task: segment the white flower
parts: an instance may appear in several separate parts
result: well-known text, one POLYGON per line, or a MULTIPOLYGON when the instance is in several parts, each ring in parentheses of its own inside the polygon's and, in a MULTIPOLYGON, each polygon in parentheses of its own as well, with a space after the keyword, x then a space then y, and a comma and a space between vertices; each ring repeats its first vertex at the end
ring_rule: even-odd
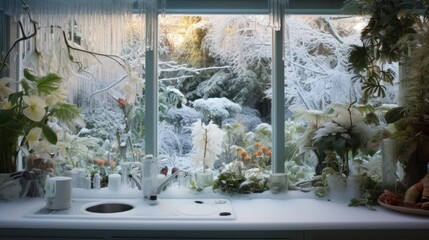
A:
POLYGON ((4 77, 0 79, 0 99, 2 98, 6 98, 15 91, 12 90, 12 89, 6 86, 9 83, 13 82, 13 79, 6 77, 4 77))
POLYGON ((322 127, 318 129, 315 133, 315 137, 314 135, 313 139, 319 139, 325 136, 331 135, 335 135, 338 133, 346 133, 347 131, 345 128, 335 123, 331 122, 325 122, 327 123, 323 123, 322 127))
POLYGON ((124 86, 123 90, 126 98, 129 103, 134 103, 136 98, 137 91, 136 86, 135 84, 127 83, 124 86))
POLYGON ((33 121, 38 122, 42 120, 45 115, 46 111, 45 110, 46 104, 43 99, 37 96, 33 95, 31 96, 23 96, 24 101, 28 106, 23 110, 23 114, 28 118, 33 121))
POLYGON ((35 151, 35 152, 47 154, 52 152, 52 145, 47 141, 45 140, 35 141, 33 148, 35 151))
POLYGON ((67 150, 68 144, 67 144, 64 142, 57 142, 56 146, 58 147, 59 156, 63 159, 65 159, 67 155, 67 150))
POLYGON ((35 127, 30 130, 27 136, 27 137, 29 148, 30 151, 33 147, 34 143, 38 141, 42 133, 42 129, 38 127, 35 127))
POLYGON ((196 164, 204 163, 206 168, 206 166, 211 167, 217 155, 221 153, 223 149, 222 148, 223 139, 225 133, 215 124, 211 122, 207 125, 204 124, 199 120, 193 124, 192 135, 194 145, 195 153, 193 156, 193 159, 196 164))
POLYGON ((10 103, 6 97, 1 103, 0 101, 0 109, 7 110, 12 108, 13 107, 11 103, 11 101, 10 103))

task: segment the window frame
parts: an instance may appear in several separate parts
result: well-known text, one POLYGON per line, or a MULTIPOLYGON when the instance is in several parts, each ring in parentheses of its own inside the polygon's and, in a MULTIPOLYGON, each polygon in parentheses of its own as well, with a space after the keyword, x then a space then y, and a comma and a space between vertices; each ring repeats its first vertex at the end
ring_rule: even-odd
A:
MULTIPOLYGON (((188 0, 157 0, 156 35, 153 50, 146 50, 146 70, 145 97, 146 109, 150 111, 145 114, 145 123, 147 131, 145 133, 145 150, 146 154, 158 155, 158 138, 157 134, 158 120, 158 87, 157 55, 158 37, 158 29, 159 15, 164 14, 254 14, 269 14, 268 4, 268 0, 263 1, 259 0, 206 0, 202 1, 188 0)), ((285 150, 285 128, 284 123, 285 119, 284 64, 283 52, 284 42, 284 19, 283 17, 281 27, 279 31, 272 30, 272 69, 271 82, 273 89, 271 117, 272 115, 272 172, 277 173, 284 172, 285 150)), ((342 0, 323 1, 307 0, 287 0, 288 4, 287 8, 281 15, 292 14, 307 14, 311 15, 336 14, 341 14, 341 9, 343 4, 342 0)), ((151 21, 150 16, 146 13, 146 24, 151 21)))

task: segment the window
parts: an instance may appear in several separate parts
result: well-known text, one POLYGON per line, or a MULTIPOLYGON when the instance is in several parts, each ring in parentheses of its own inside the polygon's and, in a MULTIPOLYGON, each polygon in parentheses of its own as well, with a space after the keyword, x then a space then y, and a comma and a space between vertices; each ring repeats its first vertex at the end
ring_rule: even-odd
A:
POLYGON ((159 70, 159 107, 160 125, 158 126, 159 152, 172 160, 168 163, 170 169, 178 164, 181 169, 188 159, 187 167, 201 167, 197 160, 194 164, 189 160, 198 157, 196 146, 200 144, 196 132, 199 127, 208 127, 214 124, 224 131, 226 135, 217 153, 207 161, 214 162, 215 168, 219 169, 237 159, 242 159, 237 153, 236 148, 246 149, 248 162, 253 160, 252 152, 256 153, 258 149, 255 144, 271 149, 271 115, 270 102, 266 97, 265 91, 269 89, 271 82, 271 30, 267 16, 259 15, 166 15, 159 18, 160 45, 159 70))
MULTIPOLYGON (((201 135, 211 125, 222 141, 212 158, 215 169, 221 170, 239 158, 249 169, 254 164, 275 172, 287 171, 292 182, 310 178, 317 172, 321 160, 308 149, 313 145, 300 145, 301 136, 312 122, 303 122, 298 116, 321 112, 334 103, 346 104, 360 98, 360 86, 353 81, 353 74, 348 70, 347 59, 350 44, 359 44, 359 30, 366 19, 339 14, 343 1, 289 1, 285 11, 279 11, 277 16, 269 10, 269 1, 246 0, 198 1, 186 0, 164 1, 114 1, 114 5, 101 1, 83 1, 81 5, 59 0, 41 1, 29 0, 30 12, 39 25, 36 41, 21 41, 16 57, 9 57, 11 67, 16 63, 22 68, 32 68, 38 76, 53 71, 66 78, 65 87, 68 91, 68 100, 81 108, 85 116, 85 126, 79 126, 76 133, 63 129, 59 145, 45 149, 45 153, 57 152, 58 161, 81 168, 91 168, 92 173, 104 168, 114 173, 121 161, 139 161, 144 154, 159 155, 165 167, 199 168, 190 160, 198 154, 197 145, 202 144, 206 156, 205 142, 208 136, 198 138, 198 127, 201 135), (265 161, 246 162, 247 157, 265 161), (280 27, 269 21, 280 21, 280 27)), ((34 31, 29 16, 23 15, 16 0, 13 4, 2 3, 0 14, 0 24, 7 26, 11 18, 5 16, 16 16, 26 27, 24 32, 28 34, 34 31)), ((395 89, 390 89, 391 94, 379 103, 393 103, 395 89)), ((6 46, 0 45, 3 52, 6 46)), ((4 26, 5 31, 12 31, 4 26)))

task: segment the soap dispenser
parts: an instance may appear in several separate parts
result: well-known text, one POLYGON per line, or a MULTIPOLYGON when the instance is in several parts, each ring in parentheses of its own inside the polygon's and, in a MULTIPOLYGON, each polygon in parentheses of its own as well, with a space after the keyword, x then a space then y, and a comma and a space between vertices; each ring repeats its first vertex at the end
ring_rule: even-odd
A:
POLYGON ((157 187, 157 177, 159 169, 158 164, 158 160, 153 155, 149 154, 144 157, 143 162, 142 187, 143 191, 143 195, 145 199, 149 199, 151 195, 153 195, 154 194, 157 187))

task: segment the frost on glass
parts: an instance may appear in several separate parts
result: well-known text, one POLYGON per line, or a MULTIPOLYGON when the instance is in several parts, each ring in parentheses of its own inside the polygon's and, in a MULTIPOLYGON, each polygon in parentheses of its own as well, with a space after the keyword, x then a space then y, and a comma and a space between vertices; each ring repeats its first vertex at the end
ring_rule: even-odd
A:
MULTIPOLYGON (((58 159, 60 162, 70 164, 76 167, 88 167, 94 163, 101 166, 106 165, 113 171, 121 159, 136 159, 132 150, 132 146, 142 146, 144 133, 144 109, 143 98, 145 45, 144 41, 145 31, 143 1, 114 1, 92 0, 65 1, 55 0, 39 1, 29 0, 25 2, 28 6, 32 19, 37 22, 38 29, 37 37, 29 41, 22 42, 22 68, 30 68, 37 74, 43 74, 49 72, 55 72, 65 79, 63 88, 68 91, 68 100, 78 105, 82 110, 84 121, 77 128, 75 132, 67 129, 59 140, 61 149, 67 151, 66 159, 58 159)), ((26 32, 32 32, 32 25, 28 16, 21 13, 21 1, 11 1, 7 11, 23 23, 26 32)))

